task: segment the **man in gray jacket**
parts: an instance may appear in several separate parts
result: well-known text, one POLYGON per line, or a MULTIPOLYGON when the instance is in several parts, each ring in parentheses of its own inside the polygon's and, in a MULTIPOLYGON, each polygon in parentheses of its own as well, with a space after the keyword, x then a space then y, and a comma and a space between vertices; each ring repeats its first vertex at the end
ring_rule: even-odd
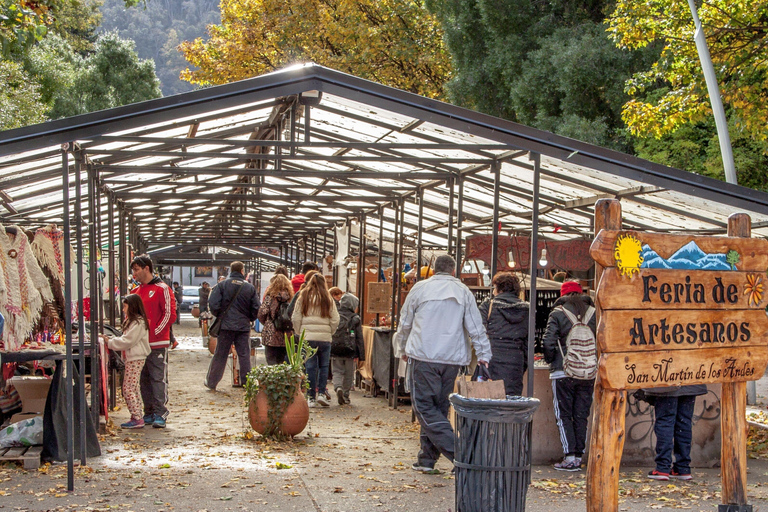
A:
POLYGON ((218 336, 217 345, 203 385, 214 391, 225 370, 228 356, 233 344, 239 360, 240 376, 240 387, 244 384, 246 377, 250 370, 250 339, 251 325, 256 318, 260 304, 259 297, 253 285, 246 281, 243 274, 244 266, 242 262, 236 261, 230 264, 229 278, 217 284, 211 291, 208 304, 211 312, 216 316, 221 316, 221 328, 218 336))
POLYGON ((413 470, 424 472, 432 471, 441 453, 452 462, 454 457, 454 432, 447 417, 450 404, 448 398, 453 389, 460 367, 468 365, 471 360, 470 340, 475 350, 479 364, 486 366, 491 359, 491 347, 474 296, 470 290, 453 275, 456 264, 452 257, 444 255, 437 258, 434 265, 435 273, 431 278, 417 283, 410 291, 402 308, 398 330, 393 340, 395 356, 409 362, 409 371, 411 375, 411 388, 412 406, 421 426, 420 449, 417 462, 412 466, 413 470))

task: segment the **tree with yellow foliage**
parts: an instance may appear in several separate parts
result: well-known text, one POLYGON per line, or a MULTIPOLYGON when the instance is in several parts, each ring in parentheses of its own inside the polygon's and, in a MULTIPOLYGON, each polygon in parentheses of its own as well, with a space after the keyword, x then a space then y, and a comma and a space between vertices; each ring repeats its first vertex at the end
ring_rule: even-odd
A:
POLYGON ((440 26, 434 17, 428 13, 419 0, 251 0, 221 0, 221 24, 208 26, 209 39, 184 42, 178 47, 189 63, 198 69, 187 69, 181 74, 182 79, 201 85, 222 84, 259 75, 294 63, 309 61, 364 78, 433 98, 442 98, 444 85, 450 72, 450 61, 444 46, 440 26))
MULTIPOLYGON (((710 103, 693 36, 694 27, 687 1, 676 0, 619 0, 609 20, 611 33, 619 47, 634 49, 657 43, 663 46, 660 56, 650 69, 636 74, 626 83, 626 91, 634 98, 624 105, 622 117, 633 134, 642 137, 662 137, 692 123, 701 122, 711 115, 710 103)), ((765 126, 768 121, 768 62, 766 58, 768 5, 764 0, 706 0, 698 10, 718 79, 724 104, 737 129, 759 141, 765 141, 768 137, 765 126)))

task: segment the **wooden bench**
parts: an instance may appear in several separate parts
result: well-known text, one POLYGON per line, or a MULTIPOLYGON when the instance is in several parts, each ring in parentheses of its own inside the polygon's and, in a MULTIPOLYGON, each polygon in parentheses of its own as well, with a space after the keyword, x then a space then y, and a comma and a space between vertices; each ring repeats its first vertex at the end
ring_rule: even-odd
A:
POLYGON ((32 446, 30 447, 22 447, 0 448, 0 462, 11 461, 15 462, 19 461, 23 462, 23 468, 26 470, 36 469, 40 467, 42 446, 32 446))

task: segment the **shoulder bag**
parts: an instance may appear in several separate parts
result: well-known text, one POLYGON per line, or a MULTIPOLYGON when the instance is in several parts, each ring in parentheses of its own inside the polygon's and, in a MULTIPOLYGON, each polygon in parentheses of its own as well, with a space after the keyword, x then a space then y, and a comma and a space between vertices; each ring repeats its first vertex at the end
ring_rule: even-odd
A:
POLYGON ((234 303, 236 299, 245 284, 243 282, 239 287, 236 293, 230 302, 225 310, 218 316, 216 318, 213 323, 209 326, 208 331, 209 336, 218 337, 224 317, 230 308, 234 303))

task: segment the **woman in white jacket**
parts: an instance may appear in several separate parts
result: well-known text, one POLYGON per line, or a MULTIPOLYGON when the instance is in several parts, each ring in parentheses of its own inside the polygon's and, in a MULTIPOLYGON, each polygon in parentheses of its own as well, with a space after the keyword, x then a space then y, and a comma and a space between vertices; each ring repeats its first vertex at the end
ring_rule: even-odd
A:
POLYGON ((125 364, 125 370, 122 389, 124 398, 131 415, 130 421, 121 424, 121 428, 142 428, 144 424, 142 413, 143 409, 139 379, 146 358, 151 352, 149 344, 148 321, 141 297, 136 294, 131 294, 123 298, 122 303, 124 320, 122 325, 123 337, 104 337, 109 349, 124 351, 123 357, 125 364))
POLYGON ((305 282, 299 293, 292 317, 292 321, 294 333, 299 336, 303 333, 310 346, 317 348, 317 353, 306 362, 306 370, 309 380, 310 388, 308 392, 309 406, 313 407, 317 404, 327 407, 331 404, 326 396, 326 392, 332 337, 339 324, 339 315, 334 302, 328 291, 324 276, 318 272, 308 272, 305 277, 305 282))

